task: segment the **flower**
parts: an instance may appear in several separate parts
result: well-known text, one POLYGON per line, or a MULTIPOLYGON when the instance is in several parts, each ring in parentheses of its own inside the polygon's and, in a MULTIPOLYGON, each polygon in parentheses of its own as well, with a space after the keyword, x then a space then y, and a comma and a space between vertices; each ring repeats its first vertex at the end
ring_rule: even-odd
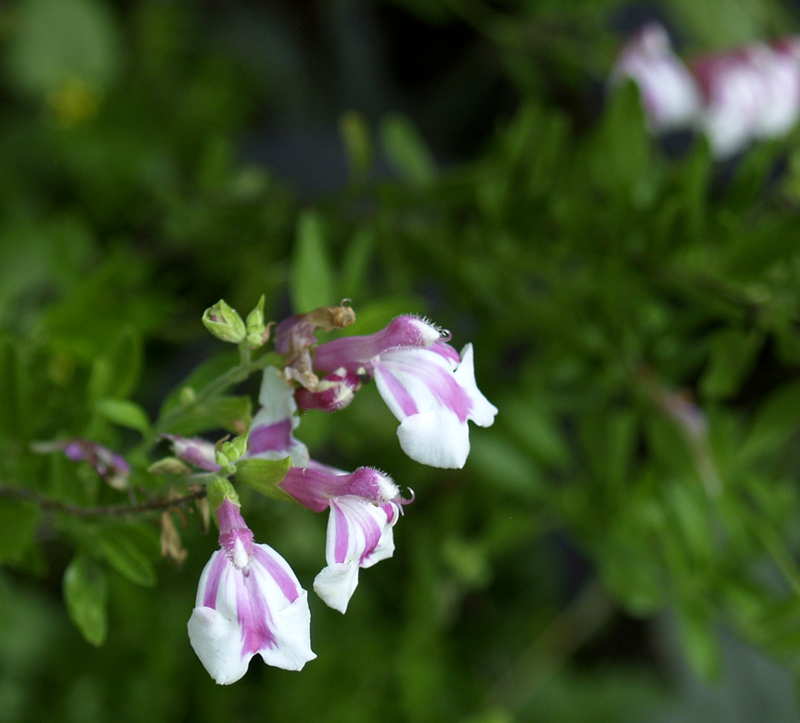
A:
POLYGON ((292 387, 287 384, 280 370, 274 367, 268 367, 264 370, 259 397, 261 407, 254 417, 249 430, 246 457, 252 457, 276 460, 291 456, 293 465, 303 467, 309 463, 309 454, 306 446, 294 438, 293 431, 300 422, 296 415, 297 404, 294 398, 292 387))
POLYGON ((125 490, 128 486, 128 481, 131 471, 129 464, 122 456, 110 449, 96 442, 81 438, 48 442, 36 442, 31 445, 34 452, 42 453, 63 452, 66 457, 72 461, 76 462, 85 460, 108 485, 117 490, 125 490))
POLYGON ((295 398, 298 406, 304 409, 318 409, 329 412, 338 410, 348 406, 361 386, 361 381, 357 375, 342 368, 326 376, 318 383, 315 392, 302 387, 295 392, 295 398))
POLYGON ((443 468, 461 468, 465 464, 470 448, 467 422, 471 420, 482 427, 491 426, 498 411, 477 388, 474 373, 472 344, 467 344, 460 354, 446 341, 450 338, 429 322, 412 316, 399 316, 384 329, 372 335, 346 337, 322 344, 315 348, 314 368, 328 373, 342 369, 347 372, 374 377, 379 392, 386 404, 399 421, 398 435, 402 449, 413 459, 421 463, 443 468))
POLYGON ((643 27, 623 49, 612 71, 611 84, 618 84, 624 77, 633 80, 639 88, 642 103, 650 125, 654 131, 663 131, 692 126, 700 108, 700 94, 695 80, 689 70, 672 51, 669 38, 665 29, 659 23, 650 23, 643 27))
POLYGON ((381 560, 391 557, 394 551, 393 530, 402 509, 401 505, 411 501, 401 499, 397 487, 388 476, 372 468, 360 467, 351 474, 312 461, 307 468, 291 468, 279 486, 303 505, 315 511, 330 509, 326 546, 326 567, 315 577, 314 590, 327 605, 344 613, 358 583, 359 569, 369 567, 381 560))
POLYGON ((714 157, 725 158, 743 150, 752 140, 782 137, 794 126, 800 115, 800 67, 793 42, 783 41, 772 47, 762 43, 753 44, 729 53, 703 57, 693 62, 693 70, 698 78, 705 100, 699 123, 708 138, 714 157))
POLYGON ((198 437, 187 438, 176 435, 166 434, 162 436, 172 442, 173 453, 179 458, 187 462, 200 469, 212 472, 216 472, 220 470, 220 465, 216 463, 216 458, 215 445, 208 441, 198 437))
POLYGON ((236 504, 226 498, 217 509, 220 532, 219 538, 221 549, 214 553, 201 574, 195 607, 188 622, 188 632, 192 647, 211 676, 218 684, 229 684, 239 680, 245 673, 251 659, 257 652, 267 664, 290 670, 301 670, 307 661, 316 658, 310 647, 310 614, 306 593, 286 561, 268 545, 254 543, 252 533, 244 521, 236 504))
POLYGON ((249 435, 248 456, 272 459, 292 458, 292 465, 278 486, 296 501, 314 512, 330 511, 327 534, 326 555, 327 565, 315 579, 314 590, 331 607, 344 613, 358 582, 358 571, 392 555, 394 548, 392 528, 397 521, 403 505, 409 501, 401 498, 397 487, 388 475, 368 467, 361 467, 350 473, 310 460, 306 447, 292 437, 292 431, 297 426, 296 407, 292 390, 284 381, 277 369, 269 368, 265 370, 260 397, 263 406, 254 419, 249 435))

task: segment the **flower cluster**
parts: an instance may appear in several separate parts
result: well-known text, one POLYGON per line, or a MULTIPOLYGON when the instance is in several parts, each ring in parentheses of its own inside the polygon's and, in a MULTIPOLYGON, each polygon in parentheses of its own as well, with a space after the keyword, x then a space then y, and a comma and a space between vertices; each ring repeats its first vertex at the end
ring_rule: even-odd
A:
POLYGON ((800 119, 800 37, 787 37, 769 44, 758 42, 724 53, 693 58, 687 66, 672 50, 669 38, 663 27, 657 24, 648 24, 624 47, 612 71, 611 80, 613 86, 628 77, 639 86, 643 106, 652 129, 657 132, 686 128, 705 133, 715 158, 727 158, 746 148, 754 140, 784 137, 800 119))
MULTIPOLYGON (((459 354, 449 343, 449 335, 424 319, 401 315, 376 335, 344 337, 318 344, 316 332, 347 326, 355 319, 349 307, 334 307, 292 317, 276 327, 275 348, 285 363, 264 368, 258 409, 246 435, 215 446, 203 440, 171 436, 174 457, 208 474, 209 498, 218 522, 220 549, 212 555, 201 576, 195 607, 188 624, 190 643, 215 682, 228 685, 242 677, 255 653, 270 665, 297 671, 315 657, 310 644, 310 614, 306 593, 286 561, 269 546, 256 543, 241 514, 238 496, 224 473, 276 498, 289 499, 315 512, 329 511, 325 565, 313 582, 313 590, 329 606, 344 613, 358 583, 359 572, 394 554, 393 528, 408 501, 388 475, 370 467, 360 467, 349 473, 312 460, 307 447, 293 435, 300 422, 298 409, 337 410, 350 403, 362 385, 373 379, 381 396, 400 423, 398 433, 402 449, 412 458, 428 466, 462 468, 469 452, 468 421, 489 427, 497 411, 478 389, 474 378, 472 345, 467 344, 459 354)), ((247 345, 243 328, 227 329, 236 312, 226 306, 206 325, 221 339, 247 345)), ((256 328, 249 336, 266 340, 268 334, 256 328)))

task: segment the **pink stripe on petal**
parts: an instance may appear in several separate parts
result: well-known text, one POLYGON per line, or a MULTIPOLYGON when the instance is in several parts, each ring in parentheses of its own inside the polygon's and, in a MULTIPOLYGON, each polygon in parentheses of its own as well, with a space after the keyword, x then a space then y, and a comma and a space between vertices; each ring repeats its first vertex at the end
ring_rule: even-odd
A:
POLYGON ((202 606, 217 609, 217 600, 220 583, 222 575, 229 563, 224 553, 220 550, 213 553, 211 558, 207 564, 208 575, 205 581, 205 588, 203 593, 202 606))
POLYGON ((292 420, 288 418, 281 421, 268 425, 257 427, 251 430, 248 439, 248 451, 251 456, 262 452, 273 451, 288 452, 292 443, 292 420))
POLYGON ((331 518, 330 523, 333 527, 334 541, 334 558, 332 562, 339 563, 343 563, 347 561, 349 555, 350 539, 350 530, 346 513, 336 501, 332 501, 330 508, 331 510, 331 518))
POLYGON ((459 355, 455 348, 454 348, 449 344, 442 342, 436 342, 430 349, 430 350, 451 361, 457 365, 461 360, 459 355))
POLYGON ((258 580, 256 574, 238 575, 237 586, 237 610, 239 622, 242 626, 242 634, 243 640, 242 657, 250 656, 262 649, 276 647, 276 638, 270 627, 271 617, 265 602, 264 592, 259 585, 264 583, 258 580))
POLYGON ((419 412, 416 402, 411 395, 408 390, 396 376, 389 370, 385 364, 382 364, 375 369, 376 374, 380 374, 388 392, 395 399, 400 410, 406 416, 410 416, 419 412))
POLYGON ((265 572, 278 586, 284 596, 290 603, 297 599, 301 591, 299 585, 293 577, 273 555, 277 555, 272 549, 265 545, 255 544, 253 550, 253 558, 263 566, 265 572))

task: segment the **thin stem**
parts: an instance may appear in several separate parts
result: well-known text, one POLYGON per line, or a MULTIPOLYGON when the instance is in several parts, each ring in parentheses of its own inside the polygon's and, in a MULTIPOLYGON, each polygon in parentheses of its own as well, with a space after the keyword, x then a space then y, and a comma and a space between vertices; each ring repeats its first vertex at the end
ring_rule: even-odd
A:
POLYGON ((44 510, 63 513, 74 517, 87 518, 105 516, 124 516, 172 509, 206 497, 206 487, 200 487, 182 496, 168 499, 164 498, 155 499, 144 503, 130 505, 130 504, 109 505, 93 507, 83 507, 62 502, 44 497, 28 489, 19 487, 0 487, 0 498, 25 500, 37 505, 44 510))
POLYGON ((487 698, 487 705, 498 705, 510 711, 520 711, 536 694, 544 684, 572 654, 596 634, 611 619, 616 607, 597 580, 592 580, 583 589, 540 635, 534 639, 502 677, 497 681, 487 698))
POLYGON ((154 424, 152 435, 145 441, 147 449, 154 443, 158 436, 186 417, 195 409, 234 385, 242 382, 248 378, 253 372, 262 370, 279 359, 276 353, 266 353, 253 362, 250 350, 245 348, 240 348, 241 354, 240 363, 213 380, 195 394, 191 402, 185 406, 179 406, 169 411, 154 424))

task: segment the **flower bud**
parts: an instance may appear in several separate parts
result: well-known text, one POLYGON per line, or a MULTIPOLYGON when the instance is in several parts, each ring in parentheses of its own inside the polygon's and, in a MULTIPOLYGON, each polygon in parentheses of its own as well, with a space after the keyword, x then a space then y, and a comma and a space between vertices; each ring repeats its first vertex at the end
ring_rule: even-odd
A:
POLYGON ((269 338, 269 325, 265 325, 264 315, 263 311, 266 297, 262 294, 257 305, 248 315, 246 321, 246 341, 249 348, 254 350, 264 345, 269 338))
POLYGON ((223 300, 219 302, 205 311, 202 318, 202 322, 215 337, 224 341, 238 344, 245 339, 247 330, 244 322, 239 314, 223 300))

